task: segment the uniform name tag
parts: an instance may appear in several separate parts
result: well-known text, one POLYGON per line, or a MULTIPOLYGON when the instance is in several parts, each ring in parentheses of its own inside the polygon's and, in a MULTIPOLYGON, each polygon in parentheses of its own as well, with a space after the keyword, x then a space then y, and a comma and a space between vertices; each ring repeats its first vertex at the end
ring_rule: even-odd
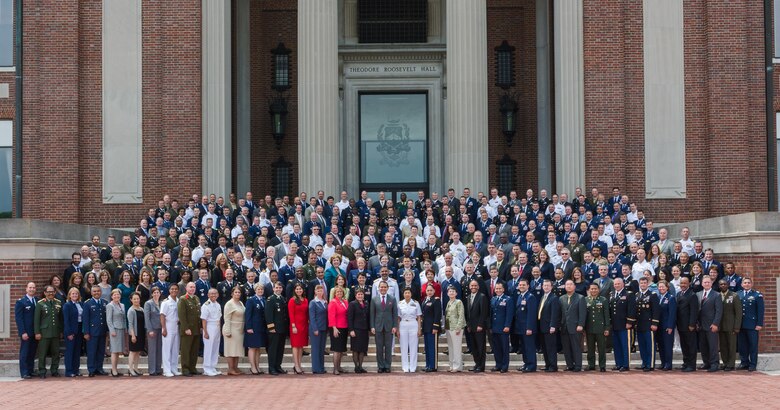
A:
POLYGON ((626 300, 626 296, 622 296, 621 295, 620 300, 626 300))
MULTIPOLYGON (((506 301, 501 301, 499 304, 499 306, 506 306, 506 301)), ((523 303, 524 305, 524 302, 523 303)))
POLYGON ((527 301, 526 300, 522 300, 521 303, 521 305, 526 305, 527 301))

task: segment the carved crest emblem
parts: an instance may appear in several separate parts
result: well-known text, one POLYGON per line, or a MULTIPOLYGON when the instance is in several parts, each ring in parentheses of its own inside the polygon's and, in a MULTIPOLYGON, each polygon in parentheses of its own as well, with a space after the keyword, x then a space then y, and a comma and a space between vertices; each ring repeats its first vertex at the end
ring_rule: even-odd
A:
POLYGON ((401 120, 389 120, 387 123, 380 126, 377 133, 377 139, 379 143, 377 150, 382 156, 381 165, 387 165, 391 167, 397 167, 409 164, 408 154, 411 149, 409 142, 410 129, 407 124, 399 122, 401 120))

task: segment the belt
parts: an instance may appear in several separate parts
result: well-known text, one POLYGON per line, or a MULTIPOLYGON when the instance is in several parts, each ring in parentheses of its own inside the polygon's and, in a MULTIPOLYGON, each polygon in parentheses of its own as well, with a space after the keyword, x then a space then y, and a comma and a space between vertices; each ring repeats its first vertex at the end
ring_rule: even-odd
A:
POLYGON ((404 319, 401 321, 408 322, 412 322, 416 320, 408 319, 404 319))

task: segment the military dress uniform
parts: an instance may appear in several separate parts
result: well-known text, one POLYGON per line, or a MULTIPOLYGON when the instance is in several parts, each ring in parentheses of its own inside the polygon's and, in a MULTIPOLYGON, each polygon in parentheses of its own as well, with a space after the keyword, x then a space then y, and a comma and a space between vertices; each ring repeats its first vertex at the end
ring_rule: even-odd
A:
POLYGON ((759 331, 755 328, 764 326, 764 298, 762 294, 755 290, 751 289, 750 291, 741 290, 738 295, 742 302, 742 311, 743 315, 742 319, 738 345, 740 357, 740 369, 756 370, 758 349, 759 331))
POLYGON ((422 312, 422 331, 424 343, 424 349, 426 365, 425 368, 426 371, 437 371, 438 337, 442 330, 441 325, 442 314, 441 301, 437 297, 426 297, 421 304, 422 312), (433 332, 434 330, 438 332, 435 335, 433 332))
POLYGON ((211 287, 209 280, 198 279, 195 283, 196 287, 196 293, 195 293, 199 300, 201 304, 205 303, 208 299, 208 293, 211 287))
POLYGON ((596 348, 598 349, 598 353, 599 369, 603 372, 606 368, 606 334, 610 329, 611 325, 609 303, 606 298, 599 296, 595 298, 589 296, 586 300, 588 314, 587 315, 585 330, 586 330, 587 356, 589 370, 595 370, 596 348))
POLYGON ((269 364, 269 373, 273 375, 280 373, 287 373, 281 367, 284 351, 285 341, 289 326, 289 317, 288 313, 287 302, 284 296, 274 294, 269 297, 266 305, 265 312, 266 325, 268 330, 269 344, 268 348, 269 364))
POLYGON ((677 308, 676 299, 669 291, 664 295, 659 294, 659 323, 657 331, 657 338, 658 350, 661 361, 661 369, 668 371, 672 369, 672 360, 674 340, 674 333, 677 323, 677 308))
POLYGON ((632 292, 624 288, 620 291, 615 291, 610 298, 610 307, 612 327, 613 350, 615 361, 615 367, 613 370, 625 371, 629 370, 630 343, 629 336, 629 328, 634 326, 636 319, 636 298, 632 292))
POLYGON ((20 375, 23 379, 32 377, 34 361, 37 351, 37 342, 35 339, 34 324, 36 304, 35 298, 25 295, 15 303, 14 313, 15 320, 20 341, 19 361, 20 375), (26 341, 21 337, 26 334, 28 339, 26 341))
POLYGON ((36 303, 34 321, 34 333, 41 336, 37 346, 38 366, 39 376, 43 378, 46 373, 46 356, 52 356, 50 371, 52 376, 58 376, 59 358, 59 341, 63 330, 62 307, 61 302, 57 299, 43 299, 36 303))
POLYGON ((177 307, 179 322, 180 348, 182 375, 189 376, 197 374, 196 366, 199 348, 200 348, 201 308, 200 302, 197 296, 187 294, 179 298, 177 307), (189 336, 185 331, 190 330, 189 336))
POLYGON ((538 301, 536 294, 533 291, 529 290, 524 293, 518 293, 513 307, 515 311, 514 316, 514 327, 513 331, 517 336, 519 341, 521 341, 523 360, 523 365, 519 370, 525 372, 533 372, 537 370, 536 347, 536 341, 538 333, 538 322, 539 318, 538 301), (527 335, 528 331, 530 331, 531 335, 527 335))
POLYGON ((659 324, 660 313, 658 305, 659 300, 657 295, 648 290, 636 294, 636 309, 637 313, 636 318, 636 330, 643 370, 648 371, 654 370, 655 358, 655 344, 654 331, 650 328, 659 324))
POLYGON ((743 316, 742 302, 735 292, 729 290, 725 293, 721 292, 722 306, 723 306, 721 322, 718 330, 720 355, 722 363, 721 367, 725 370, 734 370, 735 366, 737 347, 737 335, 741 328, 741 324, 743 316))
POLYGON ((509 364, 509 336, 512 329, 512 320, 514 316, 514 306, 512 306, 512 298, 503 293, 501 296, 494 296, 491 301, 491 320, 490 324, 492 343, 496 365, 493 371, 507 372, 509 364), (504 332, 504 328, 509 328, 510 332, 504 332))

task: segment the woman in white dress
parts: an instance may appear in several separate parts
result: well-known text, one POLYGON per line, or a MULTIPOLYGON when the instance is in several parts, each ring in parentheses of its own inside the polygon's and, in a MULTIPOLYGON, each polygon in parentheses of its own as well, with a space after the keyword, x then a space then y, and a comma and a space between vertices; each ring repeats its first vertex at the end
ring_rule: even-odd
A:
POLYGON ((403 293, 404 299, 398 303, 398 314, 400 322, 399 326, 402 366, 404 372, 415 372, 417 368, 417 358, 419 339, 421 335, 421 320, 422 312, 419 303, 412 298, 412 288, 406 288, 403 293))

